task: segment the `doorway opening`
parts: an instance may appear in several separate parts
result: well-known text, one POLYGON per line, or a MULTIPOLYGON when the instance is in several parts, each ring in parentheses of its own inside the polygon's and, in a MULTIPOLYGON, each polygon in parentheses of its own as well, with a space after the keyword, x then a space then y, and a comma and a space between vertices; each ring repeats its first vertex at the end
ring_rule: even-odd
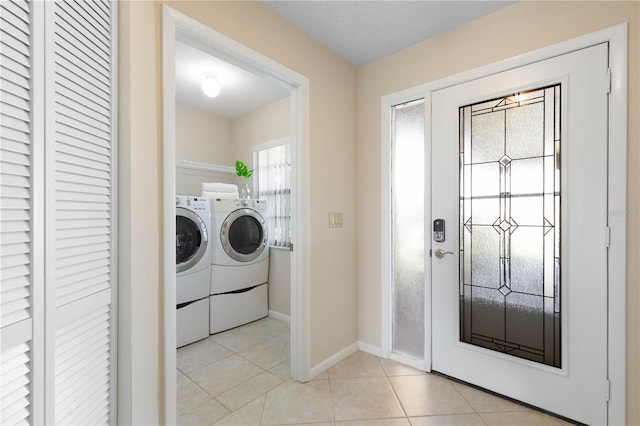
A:
MULTIPOLYGON (((274 108, 284 109, 287 122, 283 124, 289 141, 291 161, 291 241, 296 250, 286 251, 290 256, 289 270, 284 273, 290 281, 289 291, 290 345, 290 376, 297 381, 308 381, 310 367, 309 328, 308 317, 303 314, 309 309, 308 293, 308 254, 304 242, 308 240, 309 198, 307 191, 308 183, 308 123, 309 83, 307 78, 227 37, 195 20, 164 5, 163 10, 163 202, 163 281, 164 377, 165 421, 173 424, 176 420, 176 297, 175 242, 175 197, 178 191, 200 194, 198 172, 215 173, 222 180, 226 179, 232 184, 235 179, 235 170, 229 162, 241 158, 250 166, 252 159, 251 142, 229 149, 221 167, 215 159, 208 161, 176 161, 185 159, 176 156, 181 141, 177 138, 177 113, 192 117, 202 113, 192 106, 176 106, 178 81, 176 59, 183 54, 207 54, 210 60, 241 72, 246 78, 267 82, 267 105, 276 104, 274 108), (176 165, 187 171, 177 178, 176 165)), ((246 104, 256 99, 248 98, 246 104)))

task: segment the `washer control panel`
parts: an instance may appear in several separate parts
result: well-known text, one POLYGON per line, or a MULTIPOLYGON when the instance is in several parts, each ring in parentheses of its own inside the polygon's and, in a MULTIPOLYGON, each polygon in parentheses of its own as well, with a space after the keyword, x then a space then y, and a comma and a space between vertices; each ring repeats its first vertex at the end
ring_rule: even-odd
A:
POLYGON ((265 212, 267 207, 266 200, 253 200, 254 203, 252 207, 259 212, 265 212))
POLYGON ((194 211, 198 211, 205 212, 209 211, 209 199, 203 197, 187 196, 176 196, 176 206, 182 207, 186 207, 194 211))
POLYGON ((262 199, 214 199, 214 210, 223 211, 231 211, 235 208, 249 208, 257 211, 261 213, 266 212, 267 206, 266 200, 262 199))

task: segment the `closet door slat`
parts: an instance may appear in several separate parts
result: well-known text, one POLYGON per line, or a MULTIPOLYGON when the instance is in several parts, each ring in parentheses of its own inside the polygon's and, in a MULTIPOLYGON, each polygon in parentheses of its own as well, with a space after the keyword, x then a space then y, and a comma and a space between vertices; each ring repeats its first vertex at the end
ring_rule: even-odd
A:
POLYGON ((58 310, 61 324, 56 333, 55 362, 55 423, 60 424, 87 424, 85 418, 101 419, 100 423, 108 422, 109 417, 110 373, 109 368, 111 360, 110 346, 111 332, 110 325, 111 311, 109 289, 86 297, 82 306, 71 306, 76 304, 72 303, 58 310))
POLYGON ((31 12, 29 3, 19 1, 1 1, 0 6, 0 192, 1 197, 0 204, 0 341, 2 345, 0 359, 1 380, 0 407, 0 424, 25 424, 31 422, 31 389, 32 287, 33 228, 32 201, 33 194, 32 177, 32 120, 31 116, 32 86, 31 12))
POLYGON ((50 347, 55 353, 52 377, 54 383, 53 410, 47 413, 47 419, 56 424, 99 424, 113 422, 111 415, 112 374, 111 370, 113 329, 112 297, 114 284, 114 168, 114 103, 115 89, 113 83, 114 68, 112 27, 114 3, 100 0, 83 1, 56 1, 47 3, 46 17, 53 23, 49 27, 47 47, 51 50, 47 64, 47 135, 48 139, 47 180, 53 182, 47 190, 50 215, 47 232, 51 245, 46 247, 49 264, 46 277, 54 289, 53 311, 56 318, 57 330, 50 347))
POLYGON ((31 402, 30 393, 31 371, 30 366, 31 355, 30 340, 5 348, 4 343, 0 355, 2 365, 0 379, 2 383, 2 388, 0 396, 2 402, 0 410, 0 424, 6 425, 21 424, 30 424, 31 402))

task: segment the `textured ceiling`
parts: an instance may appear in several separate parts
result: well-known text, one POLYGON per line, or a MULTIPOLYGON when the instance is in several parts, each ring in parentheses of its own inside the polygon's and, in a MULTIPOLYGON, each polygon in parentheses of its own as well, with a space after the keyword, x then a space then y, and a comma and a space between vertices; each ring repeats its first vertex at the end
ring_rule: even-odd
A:
POLYGON ((451 1, 403 1, 399 0, 391 1, 346 0, 330 1, 274 1, 262 0, 266 6, 324 45, 356 66, 366 65, 420 42, 514 3, 514 1, 451 1))
MULTIPOLYGON (((447 31, 482 16, 514 3, 514 1, 486 0, 468 1, 430 1, 418 0, 414 1, 392 0, 380 1, 358 0, 310 1, 271 1, 263 0, 264 4, 321 43, 356 66, 362 66, 376 61, 436 35, 447 31)), ((220 59, 203 44, 181 36, 176 45, 176 101, 180 104, 208 111, 223 117, 234 118, 288 95, 288 90, 267 79, 220 59), (220 97, 208 98, 202 93, 201 84, 205 75, 214 75, 222 85, 220 97)))

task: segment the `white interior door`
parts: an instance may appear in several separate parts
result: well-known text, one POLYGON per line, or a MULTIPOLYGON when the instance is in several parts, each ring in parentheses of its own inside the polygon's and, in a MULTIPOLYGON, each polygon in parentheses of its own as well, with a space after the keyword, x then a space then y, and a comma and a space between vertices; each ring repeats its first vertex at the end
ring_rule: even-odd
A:
POLYGON ((587 424, 606 424, 607 416, 607 105, 608 45, 602 44, 434 92, 432 98, 432 218, 445 220, 445 242, 432 242, 432 276, 433 370, 587 424))
POLYGON ((116 61, 117 3, 108 1, 76 2, 63 1, 45 2, 20 0, 0 3, 0 225, 0 424, 116 424, 115 350, 116 346, 116 194, 116 61))

